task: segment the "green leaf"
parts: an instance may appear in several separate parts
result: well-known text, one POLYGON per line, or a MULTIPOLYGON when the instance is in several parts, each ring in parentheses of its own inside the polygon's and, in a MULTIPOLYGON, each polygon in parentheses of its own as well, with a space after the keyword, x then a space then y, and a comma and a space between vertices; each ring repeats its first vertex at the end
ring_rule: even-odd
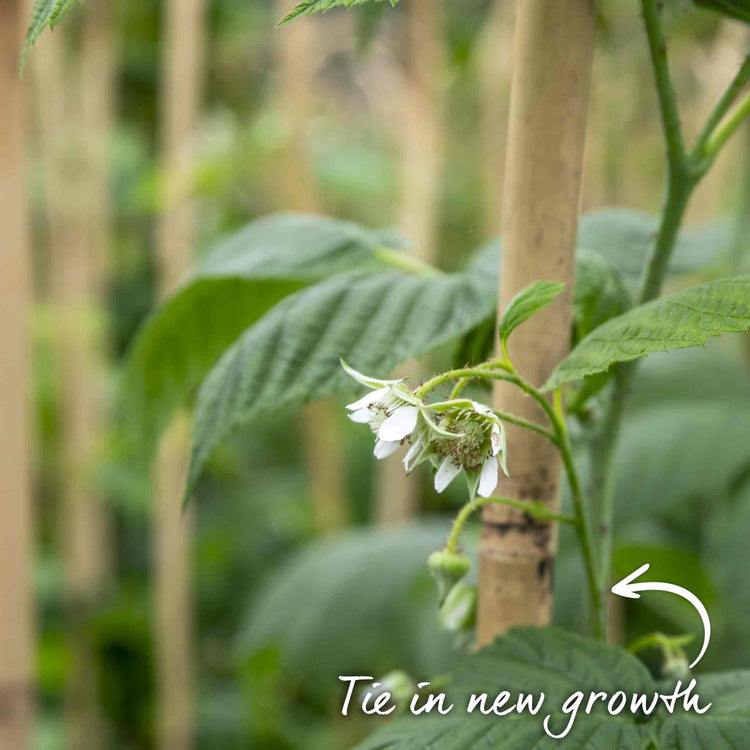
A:
MULTIPOLYGON (((320 12, 323 13, 335 7, 344 7, 348 8, 368 2, 368 0, 301 0, 276 26, 282 26, 300 16, 309 15, 320 12)), ((399 0, 388 0, 394 8, 399 0)), ((380 2, 383 0, 374 0, 380 2)))
POLYGON ((75 5, 78 0, 35 0, 32 10, 30 23, 26 33, 20 56, 19 69, 22 69, 31 47, 41 35, 47 26, 53 29, 62 16, 75 5))
POLYGON ((634 360, 654 352, 703 345, 710 336, 717 336, 724 332, 742 332, 750 328, 750 277, 737 277, 710 282, 640 306, 600 326, 588 335, 555 370, 545 386, 545 390, 552 390, 567 382, 608 370, 613 363, 634 360))
POLYGON ((661 706, 649 716, 633 716, 629 711, 631 695, 644 694, 649 705, 655 694, 673 695, 674 684, 656 683, 638 659, 624 650, 555 628, 513 630, 458 666, 446 691, 448 705, 454 702, 454 708, 446 717, 434 713, 389 722, 355 750, 411 750, 428 747, 434 750, 475 750, 479 748, 504 748, 508 750, 550 750, 564 746, 568 750, 645 750, 730 750, 745 746, 750 726, 750 671, 698 676, 695 691, 700 697, 700 705, 713 704, 705 714, 685 713, 679 700, 674 713, 669 715, 661 706), (504 708, 515 704, 520 693, 546 696, 538 714, 512 712, 504 716, 467 714, 465 710, 469 695, 488 693, 487 706, 504 690, 511 694, 504 708), (564 701, 578 690, 585 695, 570 733, 563 739, 552 739, 544 733, 543 722, 548 714, 550 731, 560 733, 567 725, 571 715, 561 712, 564 701), (628 700, 627 708, 613 717, 607 713, 602 700, 597 700, 590 715, 584 712, 591 693, 604 692, 610 697, 621 690, 628 700))
POLYGON ((563 290, 564 284, 560 282, 554 282, 541 280, 533 283, 514 296, 510 301, 503 315, 499 325, 499 332, 500 340, 505 342, 514 329, 551 303, 556 296, 563 290))
POLYGON ((437 591, 427 569, 427 557, 443 546, 447 531, 443 521, 420 522, 396 531, 367 529, 347 532, 332 539, 317 541, 295 554, 271 577, 256 597, 240 631, 237 647, 242 657, 248 657, 262 649, 273 648, 278 650, 285 676, 329 696, 338 691, 338 675, 356 673, 365 668, 371 674, 383 674, 397 667, 416 674, 436 673, 455 665, 450 637, 441 632, 437 619, 438 605, 437 591))
POLYGON ((143 453, 147 452, 172 411, 183 403, 204 378, 223 352, 253 323, 286 296, 328 275, 356 268, 384 268, 373 252, 383 244, 380 234, 363 229, 357 225, 320 216, 279 214, 252 222, 210 254, 180 289, 150 317, 139 333, 129 353, 121 395, 128 428, 134 444, 143 453))
POLYGON ((352 382, 340 366, 340 357, 359 370, 374 375, 387 375, 397 364, 421 355, 467 332, 487 316, 494 304, 494 289, 465 273, 432 277, 417 277, 399 273, 352 273, 332 277, 285 299, 242 335, 218 362, 200 389, 196 405, 188 489, 192 488, 213 450, 236 428, 251 421, 259 412, 352 389, 352 382))
POLYGON ((437 750, 474 750, 479 747, 524 750, 564 747, 568 749, 623 748, 641 749, 647 736, 646 730, 625 714, 611 717, 597 709, 587 716, 580 712, 574 727, 564 740, 554 740, 544 733, 542 723, 546 714, 551 714, 550 727, 553 732, 561 732, 570 718, 559 711, 567 697, 576 691, 638 692, 653 693, 655 685, 647 670, 636 658, 623 649, 611 647, 556 628, 534 629, 515 629, 458 666, 448 689, 449 703, 455 703, 454 710, 444 718, 433 714, 394 721, 358 746, 356 750, 403 750, 428 747, 437 750), (495 696, 505 690, 512 694, 507 706, 515 702, 519 693, 545 694, 544 704, 538 715, 512 713, 505 716, 468 714, 464 710, 469 695, 487 693, 490 707, 495 696))

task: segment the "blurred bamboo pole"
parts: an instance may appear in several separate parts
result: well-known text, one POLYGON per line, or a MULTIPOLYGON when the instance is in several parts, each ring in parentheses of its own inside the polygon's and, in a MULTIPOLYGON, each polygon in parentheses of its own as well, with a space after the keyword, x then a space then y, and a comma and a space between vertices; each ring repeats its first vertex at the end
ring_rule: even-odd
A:
MULTIPOLYGON (((193 522, 192 506, 182 512, 182 500, 187 467, 186 460, 189 430, 184 415, 180 415, 162 437, 156 464, 154 488, 156 509, 155 528, 155 596, 156 624, 155 641, 157 746, 167 750, 185 750, 193 745, 194 725, 193 603, 191 585, 191 546, 193 522)), ((162 110, 161 117, 163 200, 157 231, 157 251, 161 296, 172 291, 191 266, 194 249, 194 210, 188 194, 192 149, 199 116, 204 55, 205 0, 166 0, 161 89, 162 110)))
MULTIPOLYGON (((546 310, 518 329, 510 341, 510 357, 520 372, 535 385, 540 385, 569 350, 575 249, 587 109, 594 36, 594 0, 561 0, 553 4, 542 0, 518 0, 511 99, 503 221, 504 248, 501 273, 500 300, 501 310, 518 291, 539 278, 566 282, 565 292, 546 310)), ((480 543, 478 642, 485 645, 514 625, 546 625, 550 620, 553 602, 552 577, 556 540, 554 526, 531 521, 520 512, 498 505, 487 505, 483 512, 484 527, 480 543)), ((509 465, 512 477, 500 479, 498 494, 516 499, 542 501, 556 509, 558 502, 560 463, 556 450, 537 434, 508 425, 509 465)), ((531 419, 539 419, 529 400, 515 388, 496 388, 495 401, 498 408, 531 419)))
POLYGON ((498 209, 502 204, 504 170, 512 60, 514 5, 504 0, 493 0, 490 16, 483 30, 479 51, 479 67, 482 89, 482 118, 481 122, 482 154, 481 174, 482 178, 482 231, 484 240, 494 239, 500 235, 501 225, 501 213, 498 209))
POLYGON ((61 528, 71 654, 71 662, 66 689, 66 733, 68 746, 83 750, 105 745, 103 721, 99 708, 97 661, 91 638, 90 618, 106 587, 111 569, 108 520, 103 502, 92 477, 96 454, 101 445, 105 426, 103 379, 105 340, 100 310, 103 302, 107 260, 111 245, 109 218, 109 149, 112 127, 114 47, 109 3, 104 0, 92 0, 83 11, 80 49, 74 64, 68 59, 61 35, 47 35, 41 41, 33 65, 36 75, 37 110, 47 195, 50 263, 53 273, 53 298, 59 313, 58 355, 62 382, 61 422, 62 426, 61 528))
MULTIPOLYGON (((443 10, 441 3, 434 0, 412 0, 407 12, 406 48, 408 52, 407 69, 402 96, 402 117, 399 123, 401 137, 401 182, 398 224, 408 240, 413 242, 415 255, 425 262, 432 263, 436 260, 442 181, 445 109, 444 84, 445 59, 443 10)), ((376 519, 378 524, 386 526, 402 525, 414 517, 419 510, 419 472, 406 477, 400 461, 392 458, 379 464, 376 503, 376 519)), ((415 381, 421 376, 418 364, 410 361, 398 373, 415 381)))
MULTIPOLYGON (((277 100, 283 122, 282 129, 286 138, 280 161, 275 188, 278 207, 282 210, 313 212, 320 210, 309 146, 309 128, 314 104, 315 36, 316 22, 310 19, 302 23, 293 24, 277 31, 278 51, 278 79, 277 100)), ((333 405, 327 401, 310 403, 303 409, 302 426, 302 441, 315 525, 319 532, 325 533, 343 528, 350 523, 350 508, 346 490, 344 467, 341 455, 343 444, 333 405)), ((277 15, 282 18, 289 8, 287 0, 278 0, 277 15)))
POLYGON ((28 233, 24 177, 24 121, 22 85, 18 75, 18 57, 25 14, 23 0, 4 0, 0 5, 0 189, 0 224, 3 230, 3 249, 0 255, 0 317, 3 327, 0 339, 0 410, 3 422, 0 438, 0 600, 4 611, 0 621, 0 750, 24 750, 32 744, 33 673, 32 662, 33 634, 32 573, 33 549, 30 475, 29 370, 29 337, 30 279, 28 233))

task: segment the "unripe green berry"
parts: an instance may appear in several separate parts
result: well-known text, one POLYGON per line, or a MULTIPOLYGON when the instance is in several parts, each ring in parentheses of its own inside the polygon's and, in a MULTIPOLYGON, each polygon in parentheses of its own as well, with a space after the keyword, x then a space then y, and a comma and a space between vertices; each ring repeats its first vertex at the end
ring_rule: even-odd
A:
POLYGON ((444 549, 432 553, 428 560, 428 566, 438 583, 441 605, 456 583, 466 576, 471 567, 471 562, 465 555, 444 549))

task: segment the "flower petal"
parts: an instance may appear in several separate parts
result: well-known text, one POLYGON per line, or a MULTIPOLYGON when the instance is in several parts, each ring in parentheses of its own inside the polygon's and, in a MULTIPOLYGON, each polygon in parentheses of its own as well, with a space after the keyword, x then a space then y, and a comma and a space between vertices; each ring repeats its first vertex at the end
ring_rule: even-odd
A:
POLYGON ((422 445, 421 440, 417 440, 412 444, 407 453, 403 459, 403 462, 406 472, 409 473, 413 467, 412 463, 420 452, 422 445))
POLYGON ((380 388, 393 385, 402 382, 403 379, 387 380, 373 378, 359 372, 350 366, 342 359, 340 359, 341 365, 348 374, 358 382, 370 388, 380 388))
POLYGON ((400 445, 400 441, 390 441, 379 440, 376 442, 373 453, 376 459, 383 459, 392 454, 400 445))
POLYGON ((492 449, 492 455, 495 456, 501 451, 503 442, 500 425, 496 422, 494 422, 491 429, 490 437, 490 441, 492 449))
POLYGON ((441 493, 451 482, 461 470, 461 466, 448 456, 444 460, 435 475, 434 484, 436 492, 441 493))
POLYGON ((346 408, 351 411, 356 411, 379 402, 383 400, 390 392, 390 387, 385 387, 370 392, 358 400, 346 405, 346 408))
POLYGON ((491 496, 497 486, 498 480, 498 461, 494 456, 490 456, 485 461, 482 467, 480 477, 477 494, 486 498, 491 496))
POLYGON ((379 429, 378 436, 381 440, 392 441, 399 441, 411 433, 416 427, 419 411, 417 407, 410 405, 404 405, 397 408, 383 423, 379 429))
POLYGON ((349 414, 348 415, 349 419, 357 423, 361 423, 363 424, 368 423, 372 420, 373 416, 369 409, 365 407, 366 408, 361 408, 349 414))

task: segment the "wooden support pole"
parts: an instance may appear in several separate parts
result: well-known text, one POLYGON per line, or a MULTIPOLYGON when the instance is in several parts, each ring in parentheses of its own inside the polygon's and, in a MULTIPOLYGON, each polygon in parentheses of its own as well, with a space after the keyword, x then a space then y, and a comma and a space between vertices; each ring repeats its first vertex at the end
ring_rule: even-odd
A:
MULTIPOLYGON (((164 750, 186 750, 194 744, 193 604, 191 586, 192 507, 182 513, 182 498, 186 479, 189 429, 184 415, 180 415, 162 438, 156 467, 155 486, 155 560, 156 632, 155 655, 157 695, 157 745, 164 750)), ((187 192, 196 127, 199 115, 204 39, 205 0, 166 0, 166 25, 162 36, 165 41, 162 70, 162 170, 164 202, 158 225, 157 251, 162 297, 174 289, 192 265, 194 248, 194 211, 187 192)))
POLYGON ((32 613, 32 525, 30 480, 29 361, 28 315, 30 304, 30 274, 24 172, 24 127, 22 83, 18 75, 18 60, 24 17, 22 0, 4 0, 0 4, 0 183, 0 224, 4 243, 0 253, 0 411, 2 422, 0 433, 0 626, 0 750, 23 750, 31 746, 33 620, 32 613))
MULTIPOLYGON (((540 385, 569 350, 574 276, 574 260, 590 77, 594 40, 594 0, 518 0, 503 215, 504 243, 500 290, 500 310, 523 288, 539 278, 566 282, 566 290, 549 308, 518 329, 510 339, 510 356, 517 369, 535 385, 540 385)), ((552 579, 556 540, 555 527, 532 520, 507 506, 487 505, 483 512, 484 525, 480 546, 478 641, 483 645, 515 625, 544 625, 550 621, 553 601, 552 579)), ((560 464, 557 452, 542 436, 508 425, 508 461, 511 477, 501 480, 497 493, 515 499, 541 501, 556 509, 559 495, 560 464)), ((494 391, 496 407, 529 419, 540 419, 536 405, 515 388, 504 383, 494 391)))

